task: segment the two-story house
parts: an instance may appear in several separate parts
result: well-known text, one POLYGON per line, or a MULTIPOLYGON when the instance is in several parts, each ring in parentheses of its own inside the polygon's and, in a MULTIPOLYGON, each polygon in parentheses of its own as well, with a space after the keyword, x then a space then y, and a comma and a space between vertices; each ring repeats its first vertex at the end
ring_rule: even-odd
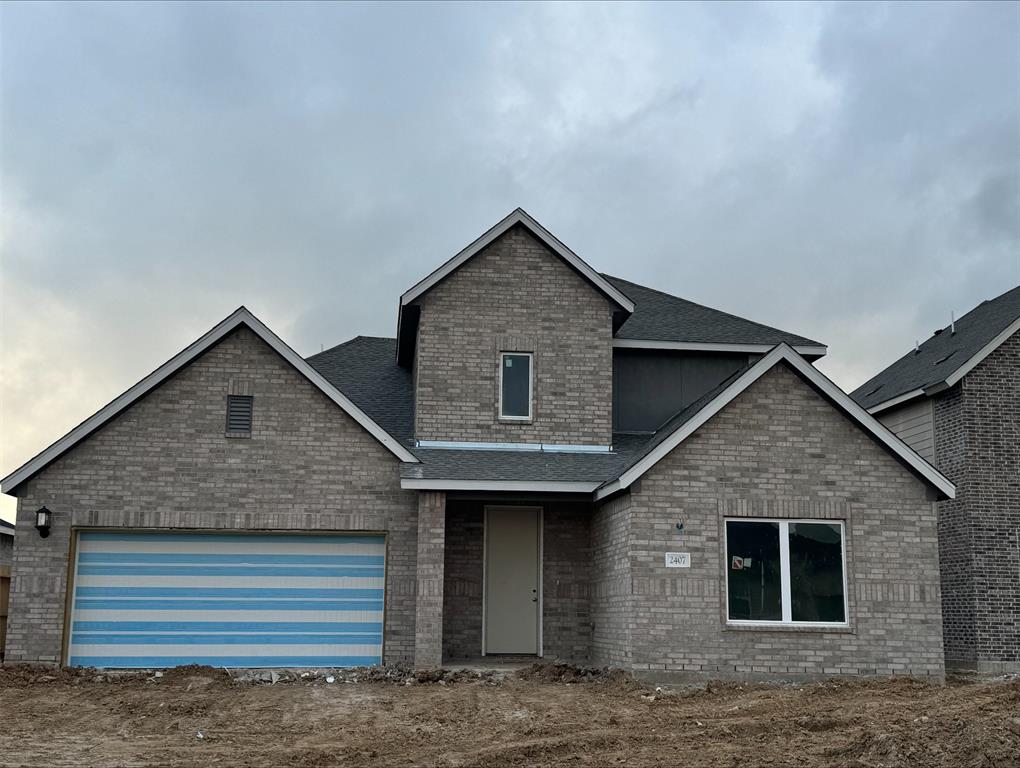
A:
POLYGON ((940 503, 939 525, 945 653, 948 668, 988 673, 1020 673, 1020 286, 982 303, 923 342, 857 389, 851 396, 952 480, 958 489, 956 498, 940 503))
POLYGON ((944 671, 935 502, 955 495, 951 483, 811 365, 827 348, 816 342, 597 272, 519 208, 399 297, 396 339, 359 337, 305 360, 243 307, 2 482, 2 490, 19 498, 8 658, 103 667, 155 667, 182 664, 319 667, 399 662, 428 667, 483 656, 549 657, 612 665, 651 676, 782 676, 903 673, 940 678, 944 671))

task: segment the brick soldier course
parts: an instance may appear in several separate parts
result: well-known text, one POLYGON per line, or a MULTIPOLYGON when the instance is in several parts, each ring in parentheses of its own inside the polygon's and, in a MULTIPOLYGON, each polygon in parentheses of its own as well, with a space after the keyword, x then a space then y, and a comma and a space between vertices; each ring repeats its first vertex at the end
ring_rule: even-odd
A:
POLYGON ((4 491, 19 497, 8 657, 11 661, 65 663, 69 563, 77 531, 90 529, 330 532, 372 532, 386 536, 384 662, 433 667, 479 657, 484 633, 487 555, 484 524, 486 505, 541 507, 540 586, 535 598, 543 657, 616 666, 653 677, 811 678, 831 674, 911 674, 940 680, 944 672, 935 501, 955 492, 948 481, 828 383, 794 349, 825 353, 819 343, 646 289, 636 304, 519 209, 462 252, 453 266, 425 280, 402 306, 398 340, 361 337, 302 361, 243 309, 232 315, 234 325, 147 391, 97 415, 97 428, 59 443, 2 481, 4 491), (727 620, 723 520, 749 517, 843 522, 849 620, 841 626, 736 626, 727 620), (732 360, 718 380, 654 433, 613 433, 613 399, 654 395, 613 390, 614 343, 635 341, 651 356, 685 355, 687 346, 732 360), (500 352, 525 352, 533 355, 532 417, 511 423, 499 417, 500 352), (225 398, 233 393, 254 398, 251 435, 225 434, 225 398), (44 504, 55 513, 52 534, 44 539, 34 531, 35 511, 44 504), (667 550, 689 554, 688 568, 664 568, 667 550))

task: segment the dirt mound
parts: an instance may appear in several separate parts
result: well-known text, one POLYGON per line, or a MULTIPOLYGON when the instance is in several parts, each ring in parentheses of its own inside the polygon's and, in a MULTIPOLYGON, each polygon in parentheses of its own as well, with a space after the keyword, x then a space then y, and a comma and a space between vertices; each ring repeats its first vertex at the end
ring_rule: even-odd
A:
POLYGON ((91 668, 59 668, 46 665, 28 664, 10 664, 0 666, 0 689, 48 685, 79 685, 87 683, 118 683, 133 682, 146 676, 142 673, 120 673, 110 674, 91 668))
POLYGON ((164 680, 171 682, 190 680, 194 678, 204 678, 216 681, 230 681, 230 674, 226 669, 203 665, 192 664, 179 666, 167 669, 157 674, 164 680))
POLYGON ((279 767, 435 765, 519 768, 523 765, 616 768, 621 765, 760 768, 793 765, 803 768, 862 767, 1003 768, 1020 764, 1020 681, 942 686, 904 679, 836 680, 810 685, 761 685, 715 684, 661 695, 616 670, 541 663, 511 674, 471 670, 418 672, 399 666, 347 670, 255 671, 247 683, 219 669, 196 667, 128 675, 22 666, 0 667, 0 707, 5 723, 0 732, 0 765, 117 768, 127 765, 279 767))
POLYGON ((608 667, 585 667, 562 663, 536 663, 517 671, 517 677, 522 680, 537 682, 567 684, 579 684, 583 683, 607 685, 622 688, 641 688, 645 687, 625 671, 608 667))

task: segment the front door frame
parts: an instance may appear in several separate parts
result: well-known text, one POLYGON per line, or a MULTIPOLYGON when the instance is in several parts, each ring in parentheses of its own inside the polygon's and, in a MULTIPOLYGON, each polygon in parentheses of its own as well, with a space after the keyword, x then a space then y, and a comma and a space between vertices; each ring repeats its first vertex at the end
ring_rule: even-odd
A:
POLYGON ((537 657, 544 657, 543 639, 544 611, 543 581, 544 573, 544 507, 540 505, 512 504, 486 504, 483 508, 482 617, 481 638, 481 655, 486 657, 487 615, 487 598, 489 527, 489 510, 534 510, 537 515, 538 528, 537 621, 537 657))

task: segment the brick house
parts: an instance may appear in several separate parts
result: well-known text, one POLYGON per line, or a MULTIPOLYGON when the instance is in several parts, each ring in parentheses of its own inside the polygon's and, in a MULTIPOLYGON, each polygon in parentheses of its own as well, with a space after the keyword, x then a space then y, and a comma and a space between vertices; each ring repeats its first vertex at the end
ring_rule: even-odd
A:
POLYGON ((482 656, 538 656, 612 665, 659 678, 904 673, 940 679, 944 673, 935 503, 954 496, 952 484, 812 366, 827 350, 819 343, 597 272, 519 208, 400 297, 396 338, 358 337, 304 360, 243 307, 1 483, 19 501, 9 651, 11 660, 102 666, 147 667, 193 662, 235 666, 330 666, 383 662, 434 666, 482 656))
POLYGON ((857 389, 852 397, 955 482, 957 496, 939 504, 939 530, 945 653, 948 667, 990 673, 1020 673, 1020 286, 983 303, 947 327, 937 330, 931 337, 857 389))

